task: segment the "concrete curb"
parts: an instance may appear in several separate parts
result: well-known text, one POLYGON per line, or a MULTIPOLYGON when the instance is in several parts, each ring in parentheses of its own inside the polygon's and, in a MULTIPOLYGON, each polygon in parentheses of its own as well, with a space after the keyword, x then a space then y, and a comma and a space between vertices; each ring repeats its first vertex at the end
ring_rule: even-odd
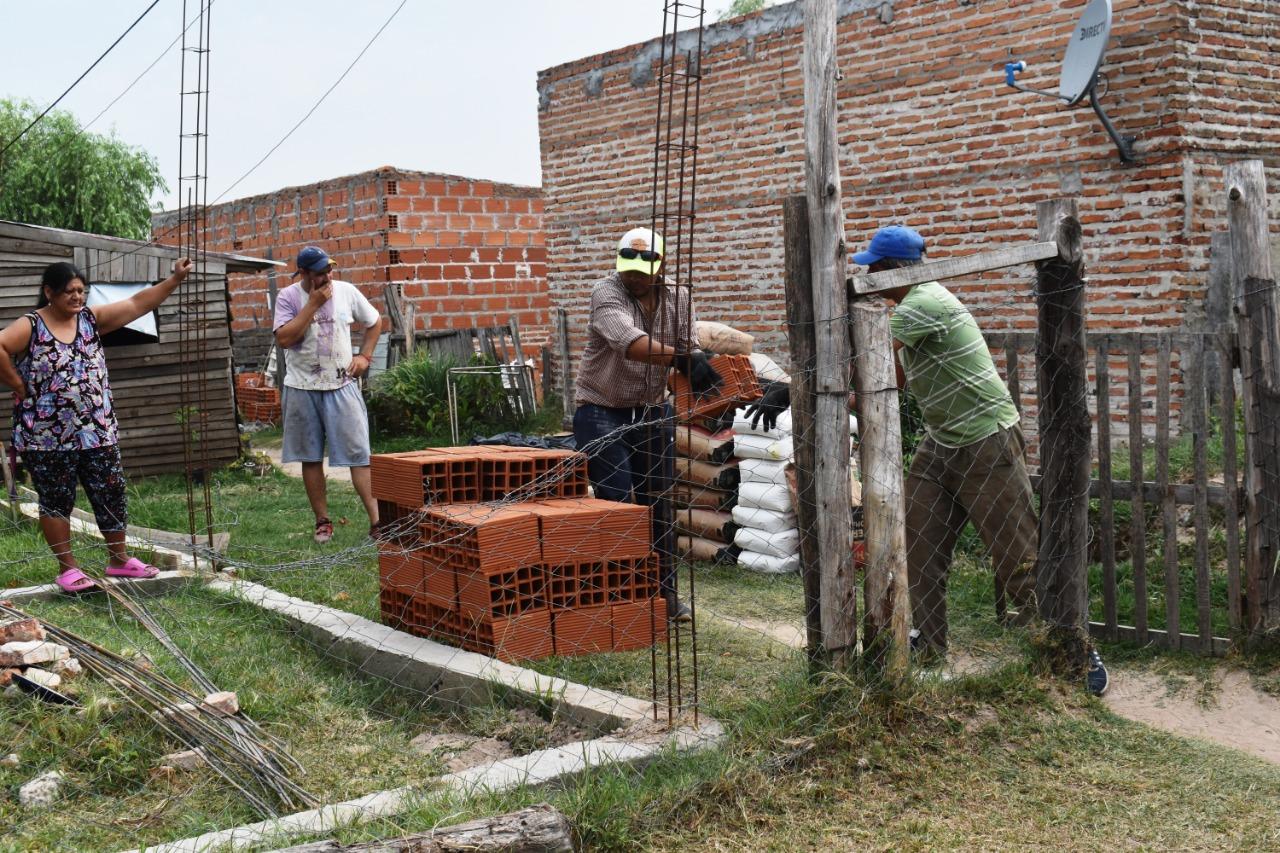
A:
POLYGON ((297 836, 323 834, 337 828, 403 813, 429 797, 456 795, 467 796, 559 782, 591 768, 620 764, 640 766, 668 751, 695 752, 717 748, 724 740, 724 730, 716 720, 703 716, 698 728, 683 725, 665 731, 651 722, 652 703, 548 676, 401 632, 349 613, 299 599, 248 581, 217 579, 208 582, 208 587, 281 616, 318 645, 327 655, 341 659, 360 671, 409 689, 425 690, 457 701, 488 700, 496 689, 514 692, 531 701, 545 701, 554 696, 558 713, 584 726, 626 727, 623 733, 534 752, 524 756, 496 761, 439 777, 434 787, 392 789, 290 815, 146 848, 144 853, 203 853, 214 850, 238 850, 263 844, 280 843, 297 836))

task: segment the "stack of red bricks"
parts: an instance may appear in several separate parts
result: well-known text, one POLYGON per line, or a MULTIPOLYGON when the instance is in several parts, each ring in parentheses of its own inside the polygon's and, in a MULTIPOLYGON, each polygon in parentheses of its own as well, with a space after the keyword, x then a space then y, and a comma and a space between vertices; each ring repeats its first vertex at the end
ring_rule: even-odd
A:
POLYGON ((676 418, 684 422, 696 422, 700 419, 715 418, 746 403, 759 399, 762 395, 762 390, 749 358, 743 355, 716 355, 711 360, 711 365, 721 377, 721 382, 714 393, 698 396, 692 392, 687 378, 677 372, 672 372, 669 382, 676 418))
POLYGON ((273 424, 279 423, 282 413, 279 389, 267 386, 265 375, 260 373, 244 372, 236 375, 236 397, 238 406, 245 421, 273 424))
POLYGON ((387 625, 510 661, 645 648, 666 637, 665 601, 659 594, 657 555, 653 554, 648 507, 587 498, 586 457, 571 451, 482 446, 375 455, 372 459, 373 490, 384 526, 379 545, 382 617, 387 625))

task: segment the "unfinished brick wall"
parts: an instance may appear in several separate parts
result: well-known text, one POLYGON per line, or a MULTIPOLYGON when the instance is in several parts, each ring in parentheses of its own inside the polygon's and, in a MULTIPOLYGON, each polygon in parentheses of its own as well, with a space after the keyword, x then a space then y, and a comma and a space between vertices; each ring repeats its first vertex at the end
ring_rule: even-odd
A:
MULTIPOLYGON (((862 247, 878 225, 900 221, 922 230, 933 259, 1034 240, 1036 202, 1064 194, 1079 197, 1085 234, 1091 328, 1148 330, 1202 322, 1212 233, 1225 228, 1221 165, 1225 160, 1260 156, 1279 178, 1280 9, 1269 0, 1117 0, 1107 58, 1105 106, 1121 133, 1136 135, 1140 164, 1125 167, 1088 105, 1066 110, 1047 98, 1013 91, 1003 84, 1002 64, 1018 57, 1031 64, 1023 83, 1056 90, 1058 62, 1084 0, 1030 3, 1023 0, 840 0, 838 61, 844 77, 838 93, 842 189, 850 250, 862 247)), ((755 334, 758 348, 786 363, 780 206, 785 195, 803 191, 803 105, 801 3, 791 3, 707 28, 704 35, 694 284, 699 313, 755 334)), ((589 286, 610 268, 615 240, 626 228, 649 220, 658 45, 652 41, 549 69, 539 74, 541 145, 550 253, 548 280, 553 303, 570 313, 571 353, 582 351, 589 286)), ((990 329, 1035 329, 1029 267, 949 283, 990 329)))
MULTIPOLYGON (((271 328, 271 293, 289 285, 294 259, 300 247, 312 243, 327 249, 337 265, 339 277, 356 285, 385 314, 384 287, 387 282, 402 282, 405 297, 415 304, 417 329, 431 331, 494 325, 512 316, 520 323, 522 343, 530 356, 547 336, 549 300, 546 289, 546 253, 540 189, 452 176, 385 168, 217 205, 208 210, 210 251, 239 252, 287 261, 285 270, 258 276, 236 276, 232 282, 232 327, 237 332, 271 328)), ((154 231, 163 242, 173 227, 173 213, 155 216, 154 231)))

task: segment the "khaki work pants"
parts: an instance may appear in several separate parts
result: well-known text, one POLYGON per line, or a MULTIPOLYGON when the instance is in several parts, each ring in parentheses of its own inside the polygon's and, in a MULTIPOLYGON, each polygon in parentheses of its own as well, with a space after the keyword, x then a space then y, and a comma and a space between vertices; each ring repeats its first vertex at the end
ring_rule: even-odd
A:
POLYGON ((972 520, 994 563, 998 599, 1006 594, 1022 618, 1035 615, 1035 563, 1038 545, 1038 520, 1024 458, 1025 442, 1020 426, 1016 425, 961 448, 942 447, 926 436, 917 449, 905 484, 907 563, 913 621, 927 650, 945 651, 947 643, 946 588, 954 547, 966 523, 972 520))

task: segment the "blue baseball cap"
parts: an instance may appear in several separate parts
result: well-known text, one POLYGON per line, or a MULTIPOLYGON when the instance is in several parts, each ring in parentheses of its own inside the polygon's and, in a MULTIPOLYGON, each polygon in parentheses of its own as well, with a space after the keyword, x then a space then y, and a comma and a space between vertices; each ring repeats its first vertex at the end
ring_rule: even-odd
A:
POLYGON ((333 265, 331 259, 323 249, 315 246, 306 246, 298 253, 296 262, 297 270, 292 274, 296 277, 303 269, 315 272, 321 272, 333 265))
POLYGON ((852 256, 853 262, 860 265, 870 265, 884 258, 908 260, 920 260, 926 244, 924 238, 912 228, 900 225, 892 225, 881 228, 874 234, 866 251, 857 253, 852 256))

